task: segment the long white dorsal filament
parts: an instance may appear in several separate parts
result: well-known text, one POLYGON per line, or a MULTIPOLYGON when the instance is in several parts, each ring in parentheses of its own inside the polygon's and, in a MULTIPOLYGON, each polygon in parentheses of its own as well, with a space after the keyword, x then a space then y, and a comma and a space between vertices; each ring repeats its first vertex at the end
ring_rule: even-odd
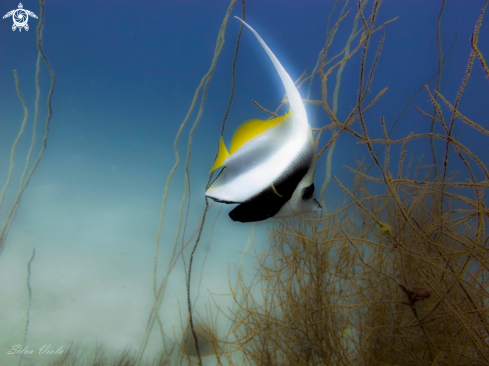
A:
POLYGON ((291 78, 279 61, 263 40, 255 30, 239 17, 235 16, 235 18, 242 22, 243 24, 251 30, 258 40, 270 58, 276 69, 281 79, 283 84, 289 101, 290 107, 293 113, 296 120, 300 125, 304 123, 308 125, 307 114, 300 94, 291 78))

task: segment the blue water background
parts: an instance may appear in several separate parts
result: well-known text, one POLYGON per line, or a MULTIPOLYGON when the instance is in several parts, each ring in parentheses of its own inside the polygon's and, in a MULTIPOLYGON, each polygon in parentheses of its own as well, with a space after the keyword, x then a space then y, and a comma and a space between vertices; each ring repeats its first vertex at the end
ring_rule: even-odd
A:
MULTIPOLYGON (((60 302, 71 307, 65 291, 49 303, 41 292, 52 294, 66 273, 56 267, 66 262, 74 271, 67 277, 81 282, 64 282, 75 302, 84 301, 95 309, 86 316, 93 321, 92 331, 63 328, 61 339, 49 334, 60 330, 45 320, 33 318, 31 332, 34 346, 55 339, 60 344, 81 336, 111 340, 116 325, 97 328, 97 316, 104 320, 120 300, 137 298, 141 328, 132 332, 121 326, 113 346, 138 345, 152 303, 151 280, 152 257, 165 181, 174 162, 173 141, 191 103, 196 88, 211 64, 217 35, 229 3, 222 1, 46 1, 43 49, 56 75, 49 137, 45 154, 22 198, 22 202, 0 261, 0 276, 7 276, 15 291, 4 289, 4 294, 16 295, 10 304, 9 329, 18 329, 11 339, 3 335, 0 347, 22 341, 26 301, 24 269, 33 247, 37 249, 33 287, 37 304, 56 318, 60 302), (97 278, 129 281, 132 271, 140 274, 128 293, 100 299, 97 278), (48 268, 51 278, 39 275, 48 268), (83 280, 87 273, 101 274, 83 280)), ((385 27, 385 40, 366 104, 384 87, 390 88, 372 109, 364 114, 371 138, 382 138, 380 119, 384 116, 388 130, 399 117, 412 95, 431 79, 438 69, 436 22, 442 1, 387 1, 382 4, 377 24, 400 17, 385 27)), ((294 80, 312 71, 326 39, 326 24, 334 1, 271 1, 250 0, 246 2, 246 20, 260 34, 294 80)), ((15 91, 11 69, 18 69, 21 90, 30 111, 29 124, 34 113, 37 19, 29 18, 30 31, 12 32, 10 18, 0 21, 0 178, 5 181, 10 149, 24 115, 15 91)), ((215 155, 222 121, 231 91, 231 68, 240 22, 230 17, 223 48, 210 85, 202 118, 194 136, 190 174, 192 187, 188 237, 199 222, 204 204, 205 183, 215 155)), ((272 111, 281 101, 285 91, 270 61, 250 31, 244 30, 236 70, 236 92, 223 137, 228 145, 236 126, 251 118, 268 118, 251 103, 251 98, 272 111)), ((471 50, 470 39, 484 0, 459 1, 448 0, 441 24, 443 53, 450 51, 442 71, 441 92, 452 104, 463 80, 471 50)), ((205 240, 196 253, 197 272, 206 253, 210 262, 204 269, 203 290, 217 281, 216 289, 227 293, 228 264, 238 264, 252 225, 231 222, 226 215, 232 207, 223 206, 211 245, 205 240)), ((489 82, 477 59, 460 105, 461 113, 489 129, 489 82)), ((393 139, 428 131, 432 122, 413 107, 434 113, 425 89, 412 99, 410 106, 391 134, 393 139)), ((344 134, 337 141, 333 158, 332 174, 350 187, 351 174, 344 166, 355 167, 355 162, 368 154, 353 136, 344 134)), ((350 60, 342 74, 337 118, 343 122, 358 100, 360 51, 350 60)), ((163 235, 159 279, 163 274, 183 189, 183 172, 181 164, 171 186, 163 235)), ((488 165, 486 137, 457 120, 453 134, 488 165)), ((340 26, 329 52, 329 57, 341 52, 349 35, 357 3, 351 2, 346 8, 353 10, 340 26)), ((47 107, 45 100, 50 81, 45 65, 40 66, 42 90, 37 148, 39 149, 47 107)), ((425 153, 423 163, 432 164, 429 140, 423 139, 407 146, 415 161, 425 153)), ((19 142, 13 185, 17 184, 30 139, 28 132, 19 142)), ((489 59, 489 19, 484 20, 480 32, 479 50, 489 59)), ((171 295, 185 303, 183 266, 175 277, 171 295)), ((179 147, 182 163, 186 157, 187 135, 196 117, 194 112, 183 132, 179 147)), ((327 203, 341 202, 344 194, 333 182, 324 197, 327 203)), ((316 187, 320 187, 325 177, 325 155, 317 165, 316 187)), ((371 66, 382 31, 374 35, 366 66, 371 66)), ((178 324, 178 310, 169 302, 162 312, 178 324)), ((449 167, 462 180, 468 176, 461 161, 449 167)), ((0 3, 1 15, 18 6, 14 0, 0 3)), ((39 15, 39 3, 25 0, 23 6, 39 15)), ((335 72, 330 75, 328 103, 332 103, 335 72)), ((318 126, 331 123, 324 112, 319 112, 318 126)), ((398 146, 394 148, 391 168, 396 174, 398 146)), ((310 98, 321 98, 316 78, 310 98)), ((260 225, 263 234, 257 246, 266 245, 266 225, 260 225)), ((15 196, 11 191, 4 202, 4 214, 15 196)), ((331 27, 344 3, 340 1, 332 17, 331 27)), ((237 3, 231 15, 241 16, 241 4, 237 3)), ((439 159, 445 143, 436 142, 439 159)), ((113 319, 113 324, 122 324, 122 315, 113 319)), ((436 86, 436 78, 429 85, 432 91, 436 86)), ((322 144, 331 136, 325 132, 322 144)), ((214 220, 219 203, 212 210, 214 220)), ((305 98, 307 85, 300 90, 305 98)), ((250 272, 254 262, 248 257, 250 272)), ((72 316, 82 309, 72 308, 72 316)), ((309 116, 315 108, 308 105, 309 116)))

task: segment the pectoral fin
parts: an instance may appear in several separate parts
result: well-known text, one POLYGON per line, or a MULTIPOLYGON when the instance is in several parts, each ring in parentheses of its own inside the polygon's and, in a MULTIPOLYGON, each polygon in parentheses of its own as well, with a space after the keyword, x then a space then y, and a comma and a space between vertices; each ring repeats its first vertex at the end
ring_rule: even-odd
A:
POLYGON ((284 197, 282 195, 278 193, 274 185, 272 183, 271 187, 274 193, 275 194, 280 197, 284 197))

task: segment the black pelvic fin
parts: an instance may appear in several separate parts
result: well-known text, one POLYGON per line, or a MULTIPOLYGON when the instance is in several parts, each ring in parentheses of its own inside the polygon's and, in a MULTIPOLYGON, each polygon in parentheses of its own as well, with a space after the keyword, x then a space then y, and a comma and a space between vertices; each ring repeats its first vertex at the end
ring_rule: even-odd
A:
POLYGON ((278 212, 283 205, 287 202, 288 198, 280 197, 276 195, 271 187, 270 188, 251 199, 237 206, 229 213, 229 217, 234 221, 245 222, 252 222, 261 221, 273 216, 278 212))

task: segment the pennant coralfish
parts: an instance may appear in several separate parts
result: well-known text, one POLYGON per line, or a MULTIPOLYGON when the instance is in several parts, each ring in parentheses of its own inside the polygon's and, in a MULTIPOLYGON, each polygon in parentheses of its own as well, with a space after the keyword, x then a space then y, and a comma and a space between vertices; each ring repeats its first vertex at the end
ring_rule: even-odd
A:
POLYGON ((242 20, 235 17, 252 31, 270 58, 281 79, 286 91, 290 107, 289 113, 270 120, 250 120, 239 126, 234 134, 228 151, 222 138, 220 139, 218 156, 210 172, 224 166, 220 173, 206 191, 206 196, 218 202, 239 205, 229 213, 231 220, 245 222, 261 221, 271 217, 282 218, 320 211, 321 207, 315 198, 314 191, 314 177, 316 162, 316 147, 302 99, 293 81, 275 56, 255 30, 242 20))

